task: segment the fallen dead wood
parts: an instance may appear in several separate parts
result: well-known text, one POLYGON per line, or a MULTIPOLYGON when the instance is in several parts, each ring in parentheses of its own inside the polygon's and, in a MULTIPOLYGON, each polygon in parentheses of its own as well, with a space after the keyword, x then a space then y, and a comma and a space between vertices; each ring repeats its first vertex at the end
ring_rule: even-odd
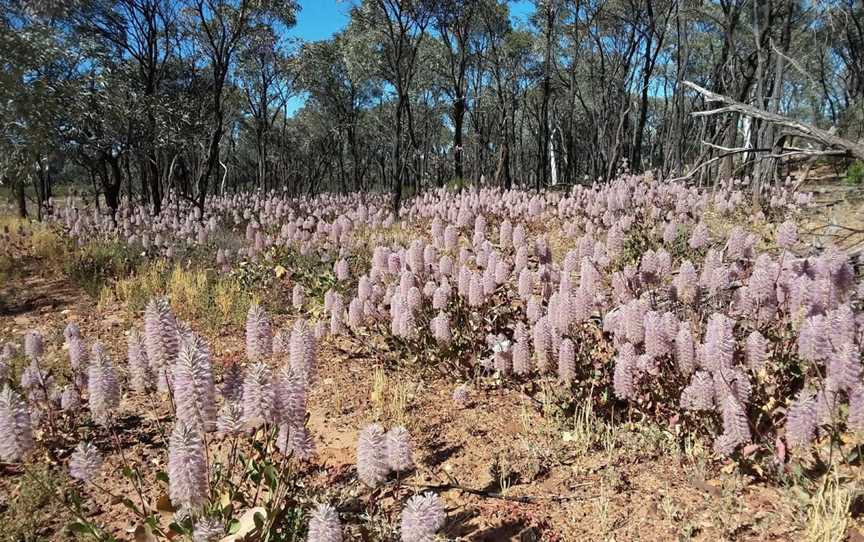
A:
POLYGON ((764 110, 738 101, 726 96, 712 92, 690 81, 683 81, 682 83, 705 97, 706 101, 723 104, 722 107, 705 111, 698 111, 691 114, 695 116, 710 116, 724 113, 735 112, 784 127, 794 132, 797 136, 818 142, 832 149, 821 150, 799 149, 795 152, 787 154, 824 155, 838 155, 838 149, 842 150, 843 154, 864 160, 864 144, 850 141, 829 131, 818 128, 791 118, 764 110))
MULTIPOLYGON (((563 495, 531 496, 519 496, 509 495, 499 492, 477 489, 464 486, 457 484, 441 484, 439 485, 413 485, 409 487, 419 490, 444 491, 455 490, 481 497, 520 503, 527 504, 533 504, 539 502, 563 502, 568 501, 591 500, 598 496, 577 494, 563 495)), ((592 485, 588 483, 583 485, 592 485)))

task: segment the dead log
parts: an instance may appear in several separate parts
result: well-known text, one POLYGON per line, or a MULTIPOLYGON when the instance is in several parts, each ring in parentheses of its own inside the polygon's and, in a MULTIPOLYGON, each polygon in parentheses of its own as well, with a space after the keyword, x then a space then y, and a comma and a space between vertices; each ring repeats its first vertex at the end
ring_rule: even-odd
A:
POLYGON ((723 107, 710 110, 693 112, 692 116, 709 116, 731 112, 735 112, 787 128, 797 136, 815 141, 833 149, 824 151, 810 150, 794 154, 816 155, 814 154, 836 155, 839 148, 847 155, 864 161, 864 143, 856 143, 840 137, 829 131, 820 129, 805 123, 740 102, 729 97, 712 92, 690 81, 683 81, 682 83, 705 97, 706 101, 723 104, 723 107))

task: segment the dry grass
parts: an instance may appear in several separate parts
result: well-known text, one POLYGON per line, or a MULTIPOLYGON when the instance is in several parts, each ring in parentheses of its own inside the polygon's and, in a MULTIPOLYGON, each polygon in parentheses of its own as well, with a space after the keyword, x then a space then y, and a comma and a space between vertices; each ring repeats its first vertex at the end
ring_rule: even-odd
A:
POLYGON ((852 500, 852 491, 848 484, 841 483, 836 471, 828 474, 816 493, 811 496, 807 517, 806 539, 813 542, 827 542, 841 540, 845 537, 849 523, 849 513, 852 500))
POLYGON ((245 292, 239 282, 230 276, 216 275, 212 270, 188 268, 178 265, 170 269, 164 260, 158 260, 145 267, 141 271, 103 286, 99 299, 99 308, 104 309, 116 303, 124 308, 129 318, 133 318, 141 312, 152 297, 167 295, 176 314, 183 319, 204 323, 209 329, 214 330, 227 325, 242 326, 252 297, 245 292))
POLYGON ((589 396, 576 406, 572 421, 571 429, 563 433, 563 440, 569 443, 579 456, 585 455, 597 449, 601 449, 608 458, 614 450, 617 439, 617 430, 615 426, 598 417, 594 410, 594 398, 589 396))
POLYGON ((154 296, 165 294, 165 283, 164 276, 166 272, 166 264, 162 261, 157 261, 147 266, 140 272, 129 277, 119 279, 112 284, 108 284, 103 287, 99 300, 99 308, 103 309, 116 301, 126 309, 131 317, 143 309, 149 299, 154 296))
POLYGON ((44 262, 45 266, 56 267, 62 267, 67 251, 64 241, 52 230, 43 223, 35 222, 10 216, 0 216, 0 230, 8 232, 8 237, 3 242, 4 246, 0 254, 0 277, 8 279, 16 276, 21 269, 21 260, 25 258, 38 258, 44 262))
POLYGON ((802 226, 802 237, 816 247, 822 247, 834 244, 846 250, 859 252, 864 244, 864 200, 859 197, 842 200, 824 208, 819 212, 810 213, 805 219, 802 226))
POLYGON ((374 372, 372 382, 372 388, 370 394, 370 400, 373 406, 373 415, 376 420, 384 423, 389 426, 409 426, 410 419, 407 412, 411 398, 411 383, 404 379, 389 377, 383 368, 378 367, 374 372))

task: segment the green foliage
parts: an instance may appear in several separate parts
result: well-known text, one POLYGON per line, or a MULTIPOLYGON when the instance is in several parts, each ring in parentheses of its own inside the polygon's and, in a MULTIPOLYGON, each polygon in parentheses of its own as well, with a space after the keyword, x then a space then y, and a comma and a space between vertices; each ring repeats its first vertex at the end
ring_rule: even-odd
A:
POLYGON ((64 273, 94 297, 98 297, 103 287, 110 281, 126 277, 142 265, 144 257, 130 245, 116 240, 106 242, 91 242, 79 247, 70 246, 63 267, 64 273))
POLYGON ((58 536, 62 525, 71 519, 69 512, 54 498, 55 488, 66 483, 66 478, 46 464, 31 466, 32 470, 21 477, 18 491, 8 496, 0 506, 0 514, 3 518, 3 540, 30 542, 52 539, 58 536))
POLYGON ((285 456, 276 452, 275 445, 278 427, 266 427, 257 433, 249 448, 233 443, 227 461, 213 464, 213 499, 204 514, 222 521, 231 535, 243 530, 248 539, 275 542, 290 542, 304 540, 305 532, 305 510, 301 503, 303 488, 298 481, 291 456, 285 456))
POLYGON ((272 285, 276 277, 273 265, 261 262, 243 261, 231 269, 229 276, 238 282, 241 287, 245 290, 251 290, 255 291, 265 289, 272 285))
POLYGON ((856 160, 848 167, 844 178, 847 184, 859 186, 864 182, 864 161, 856 160))
POLYGON ((453 192, 461 192, 468 184, 464 178, 458 177, 454 177, 449 181, 445 184, 446 189, 453 192))
MULTIPOLYGON (((333 270, 333 261, 325 260, 319 253, 314 252, 304 255, 294 248, 278 248, 273 259, 286 270, 291 280, 302 285, 306 292, 307 301, 314 306, 323 305, 323 299, 326 292, 331 289, 339 289, 339 285, 333 270)), ((352 271, 357 267, 351 265, 351 261, 356 261, 356 257, 352 257, 348 264, 352 271)))
POLYGON ((612 264, 612 270, 620 270, 629 265, 638 266, 642 256, 647 250, 654 250, 660 246, 657 240, 652 237, 649 231, 635 224, 628 233, 624 245, 622 253, 612 264))
POLYGON ((439 345, 432 334, 430 323, 437 313, 428 303, 415 313, 415 334, 406 338, 387 334, 390 349, 395 353, 396 363, 418 365, 423 369, 435 369, 448 376, 455 374, 463 377, 472 375, 478 370, 481 358, 491 356, 491 351, 486 342, 486 336, 504 331, 504 325, 511 320, 508 316, 513 313, 513 305, 503 301, 488 313, 472 308, 459 296, 452 296, 449 307, 445 310, 449 314, 452 338, 450 344, 446 346, 439 345))

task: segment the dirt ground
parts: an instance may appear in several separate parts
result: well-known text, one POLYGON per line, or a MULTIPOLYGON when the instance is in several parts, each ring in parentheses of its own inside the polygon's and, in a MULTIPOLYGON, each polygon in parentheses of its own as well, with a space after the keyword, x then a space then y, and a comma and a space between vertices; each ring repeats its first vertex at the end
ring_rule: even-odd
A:
MULTIPOLYGON (((300 474, 304 486, 339 503, 349 533, 357 540, 380 538, 368 524, 398 525, 400 503, 412 492, 435 486, 447 505, 448 519, 443 534, 449 540, 751 540, 800 540, 806 538, 806 504, 794 489, 759 483, 738 473, 734 465, 714 462, 699 443, 681 451, 669 430, 618 421, 612 424, 588 416, 589 422, 555 419, 542 413, 541 390, 482 378, 470 382, 470 402, 462 408, 450 398, 458 382, 435 374, 421 374, 409 368, 384 370, 379 348, 366 337, 327 338, 319 348, 319 378, 309 398, 310 424, 318 455, 300 474), (372 494, 356 480, 354 469, 355 446, 358 430, 371 421, 406 425, 414 439, 416 471, 372 494)), ((70 320, 78 323, 86 340, 103 340, 119 368, 125 366, 125 332, 132 323, 119 307, 102 306, 57 272, 34 261, 21 261, 22 271, 0 287, 0 339, 18 338, 31 327, 45 334, 47 358, 65 363, 61 331, 70 320)), ((166 489, 151 474, 167 462, 162 440, 170 425, 167 400, 159 404, 146 403, 134 394, 124 393, 119 413, 121 445, 126 458, 153 466, 144 484, 151 492, 141 497, 155 507, 166 489)), ((97 483, 103 490, 86 489, 89 518, 107 526, 120 539, 132 539, 136 519, 117 496, 139 499, 128 481, 117 474, 123 460, 117 454, 108 457, 97 483)), ((226 329, 209 338, 215 366, 243 359, 243 330, 226 329)), ((13 468, 0 478, 0 513, 10 521, 22 512, 19 494, 27 479, 13 468)), ((70 536, 62 527, 71 518, 63 509, 37 508, 38 539, 61 540, 70 536)), ((103 451, 113 436, 89 426, 83 430, 101 441, 103 451)), ((64 462, 65 455, 41 458, 37 461, 64 462)), ((218 453, 225 453, 227 443, 217 443, 218 453)))

